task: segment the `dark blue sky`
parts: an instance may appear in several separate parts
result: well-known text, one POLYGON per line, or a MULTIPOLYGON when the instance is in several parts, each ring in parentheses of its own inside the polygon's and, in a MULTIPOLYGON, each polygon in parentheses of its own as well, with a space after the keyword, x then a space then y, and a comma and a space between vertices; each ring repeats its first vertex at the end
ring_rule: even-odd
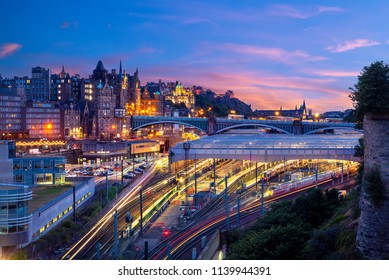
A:
POLYGON ((181 80, 185 86, 200 85, 222 93, 229 89, 233 90, 237 97, 256 108, 290 108, 306 99, 307 105, 316 111, 341 110, 351 107, 348 88, 356 82, 356 77, 363 67, 376 60, 387 60, 389 33, 387 27, 387 17, 389 5, 388 1, 247 1, 127 1, 23 1, 4 1, 0 14, 1 25, 0 40, 0 73, 4 78, 16 75, 31 75, 31 68, 39 65, 50 69, 56 74, 63 64, 68 72, 86 77, 93 71, 98 60, 102 60, 107 69, 118 68, 120 59, 126 71, 133 73, 138 66, 142 83, 161 79, 167 81, 181 80))

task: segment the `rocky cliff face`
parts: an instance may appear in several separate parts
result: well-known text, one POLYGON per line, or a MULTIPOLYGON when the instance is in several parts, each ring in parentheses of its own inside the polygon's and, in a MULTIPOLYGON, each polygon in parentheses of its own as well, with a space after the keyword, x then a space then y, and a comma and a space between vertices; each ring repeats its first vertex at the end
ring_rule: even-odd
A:
POLYGON ((365 168, 364 175, 377 168, 380 172, 380 178, 384 185, 383 196, 379 204, 374 204, 363 187, 362 189, 360 203, 361 212, 360 221, 357 237, 358 245, 361 252, 369 259, 389 259, 389 115, 367 115, 364 119, 364 144, 365 142, 364 159, 365 168))

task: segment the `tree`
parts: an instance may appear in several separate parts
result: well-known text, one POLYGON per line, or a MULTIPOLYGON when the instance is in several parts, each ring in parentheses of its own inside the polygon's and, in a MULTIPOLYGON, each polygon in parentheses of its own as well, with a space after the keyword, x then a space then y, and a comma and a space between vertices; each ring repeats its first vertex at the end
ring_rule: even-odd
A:
POLYGON ((354 84, 354 88, 350 88, 352 91, 349 96, 354 103, 355 111, 355 116, 357 123, 361 124, 363 120, 364 115, 368 113, 385 114, 389 113, 389 65, 381 61, 376 61, 369 66, 365 66, 358 78, 358 82, 354 84))

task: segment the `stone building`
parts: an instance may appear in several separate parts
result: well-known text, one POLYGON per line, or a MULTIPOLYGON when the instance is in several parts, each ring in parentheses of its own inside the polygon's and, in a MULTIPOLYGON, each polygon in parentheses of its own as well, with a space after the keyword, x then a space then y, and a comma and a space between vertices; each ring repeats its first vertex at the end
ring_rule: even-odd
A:
POLYGON ((118 133, 118 129, 117 122, 115 118, 116 98, 113 93, 112 87, 106 81, 105 84, 100 83, 97 87, 98 89, 98 93, 96 97, 96 110, 94 116, 94 121, 96 124, 96 137, 100 139, 107 139, 115 137, 118 133))
POLYGON ((31 85, 30 86, 30 90, 27 94, 26 99, 28 101, 49 101, 50 99, 50 86, 51 88, 50 70, 39 66, 37 67, 32 68, 32 77, 30 81, 31 85))
POLYGON ((173 104, 178 104, 176 105, 183 103, 189 109, 194 107, 195 102, 194 95, 191 89, 183 87, 180 81, 177 81, 173 90, 168 93, 164 95, 164 99, 168 101, 168 100, 172 101, 173 104))
POLYGON ((71 138, 78 139, 82 139, 83 137, 83 133, 81 125, 81 113, 79 108, 78 105, 73 105, 75 104, 71 103, 64 110, 64 133, 65 139, 69 139, 71 138))

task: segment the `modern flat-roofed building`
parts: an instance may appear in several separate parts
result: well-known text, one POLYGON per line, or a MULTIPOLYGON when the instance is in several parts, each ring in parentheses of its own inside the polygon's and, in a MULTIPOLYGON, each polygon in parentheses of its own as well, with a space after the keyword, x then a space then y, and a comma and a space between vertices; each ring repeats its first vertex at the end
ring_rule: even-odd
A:
POLYGON ((32 198, 32 191, 27 185, 4 184, 0 184, 0 257, 2 257, 4 247, 14 247, 29 241, 29 232, 32 216, 29 212, 29 202, 32 198))
POLYGON ((94 195, 95 191, 95 185, 94 178, 89 177, 81 178, 65 178, 65 165, 66 161, 64 157, 37 156, 35 157, 16 157, 15 141, 8 140, 0 141, 0 259, 4 252, 9 253, 16 248, 25 246, 48 232, 72 213, 80 206, 94 195), (50 188, 50 192, 45 191, 50 188))
POLYGON ((22 157, 15 157, 15 141, 0 141, 0 182, 9 183, 11 182, 28 185, 36 185, 59 184, 65 183, 65 165, 66 161, 64 157, 60 156, 54 157, 50 156, 22 157))
POLYGON ((132 158, 140 157, 153 156, 160 151, 160 145, 158 141, 152 140, 134 140, 136 141, 131 141, 127 142, 129 153, 130 154, 132 158))
POLYGON ((81 146, 83 157, 82 162, 86 164, 95 164, 100 165, 100 164, 117 162, 127 158, 128 154, 127 146, 126 142, 114 142, 92 141, 83 141, 81 146))

